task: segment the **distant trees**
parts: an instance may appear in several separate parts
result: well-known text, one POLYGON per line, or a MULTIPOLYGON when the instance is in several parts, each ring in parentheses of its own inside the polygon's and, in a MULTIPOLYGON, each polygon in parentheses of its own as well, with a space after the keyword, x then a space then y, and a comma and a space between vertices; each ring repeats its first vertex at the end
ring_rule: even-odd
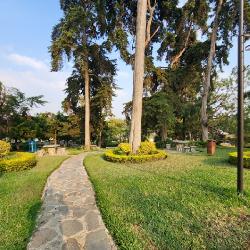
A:
POLYGON ((0 125, 1 123, 0 130, 0 138, 8 137, 18 139, 21 137, 28 137, 32 133, 33 129, 31 129, 31 123, 29 123, 30 115, 30 110, 34 107, 44 105, 46 102, 41 94, 40 96, 26 97, 25 94, 16 88, 9 88, 0 81, 0 125))

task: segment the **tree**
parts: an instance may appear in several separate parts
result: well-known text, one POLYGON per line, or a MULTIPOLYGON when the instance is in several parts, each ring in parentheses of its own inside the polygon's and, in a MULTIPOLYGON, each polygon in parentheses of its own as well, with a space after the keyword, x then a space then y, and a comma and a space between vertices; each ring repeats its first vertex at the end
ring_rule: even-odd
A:
POLYGON ((78 68, 85 85, 84 97, 85 109, 85 147, 88 151, 90 147, 90 87, 89 56, 89 52, 88 48, 92 41, 98 37, 98 31, 95 27, 97 21, 94 3, 91 1, 85 1, 61 0, 61 8, 64 12, 64 16, 59 23, 54 28, 52 34, 52 44, 50 48, 50 51, 52 59, 52 71, 58 71, 62 67, 63 61, 63 54, 66 54, 69 61, 74 56, 74 61, 78 68))
POLYGON ((211 81, 212 64, 215 54, 216 50, 215 46, 216 46, 217 37, 217 33, 219 24, 219 15, 220 15, 223 3, 223 0, 218 0, 218 3, 216 3, 216 9, 212 26, 212 29, 210 37, 210 47, 207 64, 207 68, 205 76, 205 80, 203 82, 202 100, 201 111, 201 116, 202 136, 202 140, 207 142, 208 138, 208 119, 207 112, 208 98, 211 81))
MULTIPOLYGON (((89 69, 91 73, 90 82, 90 104, 92 112, 91 113, 91 138, 95 141, 100 145, 102 140, 102 133, 107 117, 112 116, 112 99, 115 94, 115 90, 117 87, 114 81, 114 77, 116 73, 116 61, 108 59, 106 49, 101 45, 94 44, 89 46, 89 54, 90 58, 89 63, 89 69)), ((81 115, 81 111, 85 109, 85 104, 82 100, 83 94, 85 90, 84 82, 82 77, 76 65, 75 68, 71 76, 67 80, 67 87, 65 91, 67 95, 64 101, 63 107, 66 112, 73 111, 73 113, 84 119, 81 115)))
POLYGON ((115 118, 111 118, 105 122, 105 125, 103 135, 103 145, 106 146, 116 146, 120 143, 123 142, 128 141, 128 136, 129 128, 125 120, 115 118))
POLYGON ((43 99, 42 95, 30 97, 26 97, 25 94, 16 88, 9 88, 3 85, 0 81, 0 124, 1 122, 0 131, 0 138, 8 137, 13 138, 20 139, 22 132, 17 129, 25 120, 29 119, 30 115, 30 110, 34 107, 40 106, 46 103, 43 99))
POLYGON ((141 141, 141 128, 142 106, 143 89, 144 71, 145 50, 146 32, 146 22, 147 4, 147 0, 138 0, 137 9, 136 35, 136 46, 135 59, 134 68, 133 91, 133 102, 131 123, 130 132, 130 142, 132 149, 133 153, 136 153, 140 145, 141 141))

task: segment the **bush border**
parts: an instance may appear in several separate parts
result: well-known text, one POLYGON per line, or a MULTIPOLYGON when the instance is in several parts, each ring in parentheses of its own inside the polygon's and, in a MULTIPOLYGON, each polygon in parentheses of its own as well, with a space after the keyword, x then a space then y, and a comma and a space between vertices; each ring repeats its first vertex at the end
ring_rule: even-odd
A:
MULTIPOLYGON (((250 153, 248 150, 247 152, 243 152, 243 166, 246 168, 250 168, 250 156, 247 156, 246 153, 250 153)), ((237 164, 237 157, 238 159, 237 154, 238 156, 237 152, 232 152, 228 154, 229 156, 229 162, 232 164, 237 164)))
POLYGON ((144 155, 119 155, 114 153, 114 150, 109 150, 104 153, 104 158, 108 161, 122 163, 130 162, 133 163, 141 163, 145 162, 150 161, 162 160, 167 158, 167 154, 165 151, 161 150, 157 150, 156 153, 152 154, 144 155))
POLYGON ((20 171, 33 168, 37 163, 36 155, 31 153, 21 152, 17 152, 11 157, 10 158, 6 157, 0 160, 0 172, 5 172, 20 171))

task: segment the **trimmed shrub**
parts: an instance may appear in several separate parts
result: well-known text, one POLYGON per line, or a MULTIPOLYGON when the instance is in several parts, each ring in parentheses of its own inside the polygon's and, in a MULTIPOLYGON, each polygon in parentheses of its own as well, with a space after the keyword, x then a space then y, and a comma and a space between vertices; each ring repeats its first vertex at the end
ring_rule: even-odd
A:
POLYGON ((140 146, 138 150, 138 154, 141 155, 145 155, 154 154, 157 150, 154 142, 146 141, 145 142, 141 142, 140 146))
POLYGON ((136 163, 140 163, 148 161, 161 160, 167 158, 167 154, 165 151, 159 150, 158 150, 151 154, 139 155, 126 155, 116 154, 115 150, 109 150, 105 152, 104 156, 106 160, 113 162, 125 163, 126 162, 136 163))
MULTIPOLYGON (((245 168, 250 168, 250 151, 248 152, 244 152, 243 155, 243 164, 245 168)), ((232 164, 237 164, 237 152, 231 152, 233 153, 229 153, 229 162, 232 164)))
POLYGON ((118 154, 122 154, 129 155, 132 151, 131 147, 129 143, 120 143, 118 146, 118 151, 120 151, 120 153, 118 154))
POLYGON ((18 152, 10 155, 1 159, 0 160, 0 172, 4 172, 19 171, 23 170, 30 169, 36 165, 37 161, 35 154, 29 153, 18 152))
POLYGON ((0 140, 0 158, 1 158, 9 154, 11 147, 10 143, 8 143, 2 140, 0 140))

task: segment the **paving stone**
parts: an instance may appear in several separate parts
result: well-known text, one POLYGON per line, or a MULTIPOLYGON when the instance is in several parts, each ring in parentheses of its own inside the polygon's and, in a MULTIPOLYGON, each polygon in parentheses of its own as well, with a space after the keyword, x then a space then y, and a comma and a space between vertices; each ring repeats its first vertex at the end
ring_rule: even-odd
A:
POLYGON ((109 236, 106 230, 96 205, 95 194, 86 172, 82 165, 84 154, 74 156, 64 162, 58 170, 54 171, 48 179, 42 198, 43 198, 43 202, 42 209, 37 221, 38 223, 38 231, 34 233, 27 248, 29 250, 76 250, 83 249, 84 244, 86 249, 95 250, 103 250, 114 249, 116 248, 112 240, 109 236))
POLYGON ((78 244, 77 240, 76 240, 72 238, 70 239, 69 239, 66 241, 67 242, 63 244, 62 250, 79 250, 81 249, 79 244, 78 244))
POLYGON ((69 221, 64 221, 61 225, 61 230, 63 234, 63 235, 67 236, 71 236, 77 233, 82 230, 83 230, 83 226, 80 221, 74 220, 67 220, 69 221))
POLYGON ((96 230, 99 226, 99 224, 100 226, 98 217, 97 213, 96 213, 92 211, 91 211, 88 213, 87 214, 85 218, 85 220, 87 224, 87 228, 89 231, 96 230))
POLYGON ((76 207, 78 208, 73 208, 73 216, 77 218, 80 218, 84 216, 89 210, 89 208, 87 207, 76 207))
POLYGON ((89 233, 86 238, 85 248, 83 249, 90 250, 109 250, 111 249, 111 245, 107 237, 107 232, 106 234, 105 230, 97 230, 99 231, 89 233))
POLYGON ((37 231, 34 235, 33 240, 31 246, 33 248, 37 248, 41 246, 47 242, 53 240, 57 235, 57 233, 52 229, 47 228, 37 231))

